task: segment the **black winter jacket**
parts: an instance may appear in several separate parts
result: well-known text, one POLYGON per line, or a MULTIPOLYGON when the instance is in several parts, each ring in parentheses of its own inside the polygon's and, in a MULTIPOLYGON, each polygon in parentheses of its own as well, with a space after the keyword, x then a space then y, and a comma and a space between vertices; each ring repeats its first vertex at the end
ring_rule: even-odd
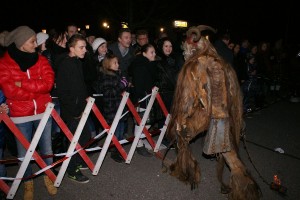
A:
POLYGON ((56 78, 57 89, 61 110, 61 116, 63 120, 67 121, 73 118, 76 118, 80 116, 84 110, 86 105, 86 99, 88 98, 88 94, 86 86, 84 80, 82 69, 82 61, 76 57, 69 57, 68 54, 64 54, 57 60, 57 80, 56 78))

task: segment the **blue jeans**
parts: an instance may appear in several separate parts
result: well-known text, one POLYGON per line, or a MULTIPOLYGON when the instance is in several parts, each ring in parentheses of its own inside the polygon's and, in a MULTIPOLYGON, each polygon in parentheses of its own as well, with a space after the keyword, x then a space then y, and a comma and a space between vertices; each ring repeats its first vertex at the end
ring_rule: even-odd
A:
MULTIPOLYGON (((60 106, 58 98, 53 98, 52 101, 53 104, 54 102, 54 108, 58 114, 59 116, 60 114, 60 106)), ((53 133, 51 134, 56 134, 60 132, 60 128, 56 122, 54 120, 52 123, 52 131, 53 133)))
MULTIPOLYGON (((52 150, 51 133, 52 122, 52 118, 49 118, 49 119, 46 124, 45 128, 40 138, 38 145, 41 157, 43 155, 51 155, 53 154, 52 150)), ((40 120, 37 120, 33 121, 17 124, 16 125, 21 132, 28 141, 30 143, 37 128, 40 122, 40 120)), ((25 155, 27 151, 25 147, 16 139, 17 146, 18 152, 18 157, 21 158, 25 157, 25 155)), ((31 175, 32 175, 32 168, 30 164, 29 164, 25 172, 24 177, 25 178, 31 175)), ((47 165, 49 165, 53 163, 53 158, 46 158, 44 160, 47 165)))

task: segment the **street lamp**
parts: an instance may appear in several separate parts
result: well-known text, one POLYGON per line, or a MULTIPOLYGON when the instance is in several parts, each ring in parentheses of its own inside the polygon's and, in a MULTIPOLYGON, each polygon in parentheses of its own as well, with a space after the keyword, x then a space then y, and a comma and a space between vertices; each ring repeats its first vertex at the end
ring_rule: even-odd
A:
POLYGON ((103 22, 103 27, 105 28, 109 28, 109 24, 107 22, 103 22))
POLYGON ((86 30, 88 30, 90 27, 90 25, 86 24, 88 25, 85 25, 86 30))

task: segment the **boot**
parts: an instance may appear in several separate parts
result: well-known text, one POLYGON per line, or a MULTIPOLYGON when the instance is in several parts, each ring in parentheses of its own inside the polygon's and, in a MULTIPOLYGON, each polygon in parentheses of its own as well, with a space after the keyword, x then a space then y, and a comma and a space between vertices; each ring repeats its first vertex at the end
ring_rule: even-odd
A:
POLYGON ((57 189, 53 184, 53 183, 48 176, 44 176, 44 182, 49 194, 52 195, 58 194, 57 193, 57 189))
POLYGON ((24 182, 24 200, 33 200, 33 194, 34 190, 33 185, 33 180, 28 181, 24 182))

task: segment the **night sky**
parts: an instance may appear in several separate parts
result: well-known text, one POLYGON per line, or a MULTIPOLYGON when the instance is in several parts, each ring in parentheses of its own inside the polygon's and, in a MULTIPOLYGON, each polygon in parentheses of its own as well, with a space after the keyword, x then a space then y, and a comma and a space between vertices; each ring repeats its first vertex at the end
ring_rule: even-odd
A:
POLYGON ((33 1, 33 0, 22 1, 18 0, 6 0, 1 4, 0 20, 0 30, 11 30, 17 26, 22 25, 27 25, 31 27, 36 31, 46 28, 50 28, 65 27, 67 23, 73 22, 84 28, 84 24, 89 24, 96 34, 104 34, 101 24, 104 20, 109 21, 111 27, 110 31, 117 30, 121 21, 129 22, 130 28, 135 29, 142 27, 148 27, 153 33, 161 27, 171 29, 171 22, 176 19, 187 20, 189 25, 195 25, 206 24, 223 31, 229 31, 233 39, 241 39, 246 37, 254 41, 266 40, 269 41, 275 41, 279 39, 284 39, 289 43, 299 43, 300 33, 297 26, 300 18, 300 12, 296 5, 296 1, 265 1, 261 0, 233 1, 207 0, 111 0, 83 0, 79 2, 68 0, 33 1))

